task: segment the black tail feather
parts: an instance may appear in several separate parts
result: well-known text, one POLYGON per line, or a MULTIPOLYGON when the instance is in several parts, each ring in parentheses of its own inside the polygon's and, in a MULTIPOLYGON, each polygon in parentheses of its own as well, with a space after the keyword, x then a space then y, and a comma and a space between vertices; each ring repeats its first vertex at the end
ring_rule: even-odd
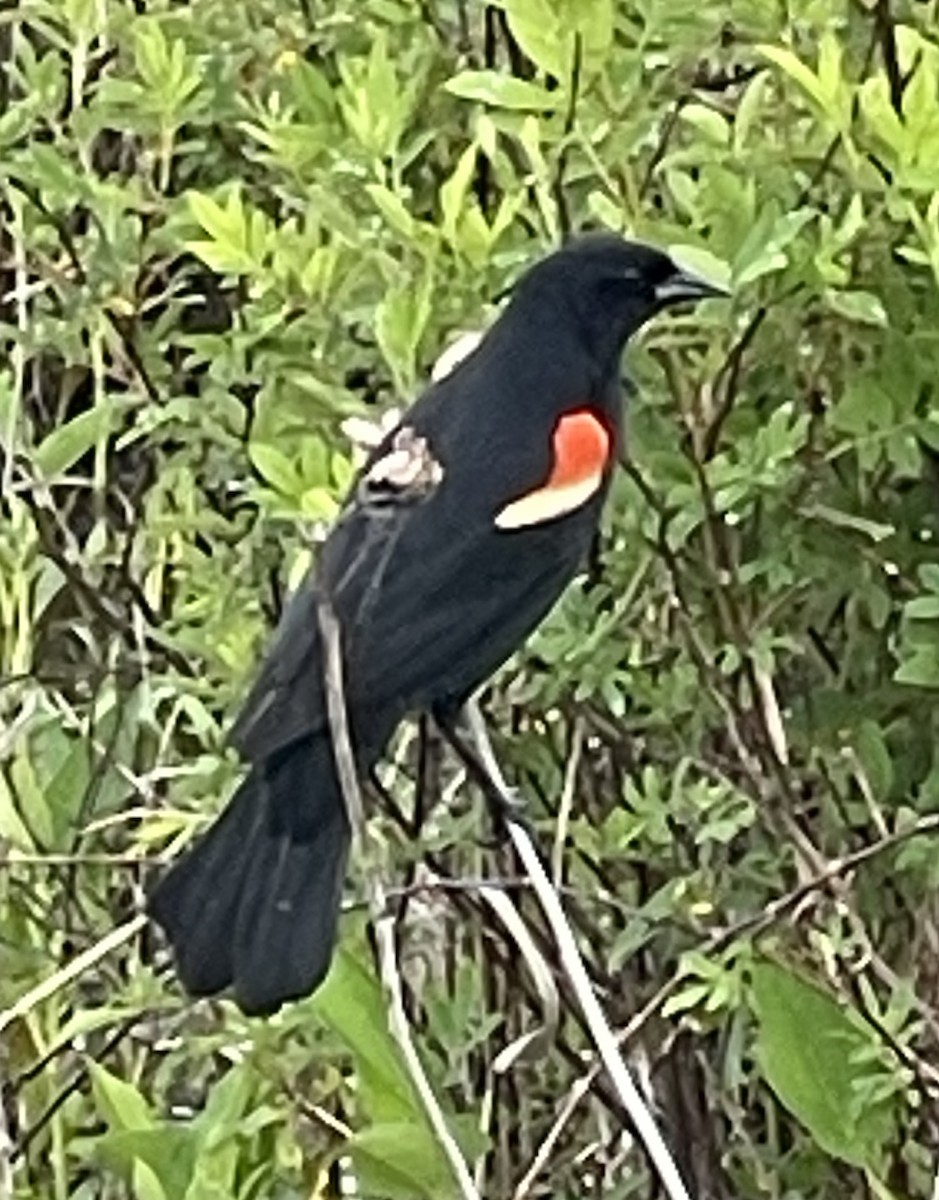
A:
POLYGON ((233 981, 232 928, 241 897, 242 881, 264 817, 263 793, 253 773, 242 784, 222 815, 197 844, 167 871, 148 898, 149 915, 163 927, 175 949, 178 973, 188 993, 198 996, 216 994, 233 981))
POLYGON ((266 764, 256 766, 242 784, 223 814, 196 846, 168 871, 149 897, 149 913, 165 930, 175 949, 179 977, 192 995, 214 994, 232 984, 237 1004, 248 1014, 274 1013, 284 1002, 312 993, 328 970, 334 944, 349 843, 348 823, 335 775, 331 745, 326 737, 312 737, 296 742, 266 764))

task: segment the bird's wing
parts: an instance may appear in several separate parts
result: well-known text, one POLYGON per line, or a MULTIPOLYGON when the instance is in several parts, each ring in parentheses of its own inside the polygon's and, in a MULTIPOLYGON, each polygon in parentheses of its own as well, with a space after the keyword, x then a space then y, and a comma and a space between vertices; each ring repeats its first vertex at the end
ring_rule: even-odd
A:
POLYGON ((343 514, 322 549, 317 567, 293 600, 230 738, 250 760, 269 757, 299 737, 326 725, 317 609, 318 595, 328 595, 342 627, 346 688, 353 729, 365 759, 372 759, 406 711, 463 698, 499 666, 541 620, 575 572, 588 547, 606 487, 606 475, 587 491, 573 492, 569 462, 558 478, 563 503, 555 510, 545 504, 546 487, 559 463, 547 440, 532 453, 520 455, 494 493, 477 478, 484 459, 505 460, 499 447, 490 445, 476 464, 449 454, 441 465, 426 438, 395 434, 364 471, 343 514), (515 515, 500 527, 499 514, 515 515))
MULTIPOLYGON (((335 608, 351 582, 358 593, 374 593, 379 587, 401 527, 409 521, 417 503, 426 498, 438 483, 439 464, 429 455, 426 440, 415 437, 412 426, 401 423, 375 448, 354 484, 340 516, 320 552, 319 559, 289 603, 265 659, 229 735, 229 740, 246 758, 255 761, 272 756, 298 738, 324 728, 327 719, 323 681, 318 607, 325 596, 335 608)), ((350 612, 348 603, 340 615, 344 627, 350 612)))

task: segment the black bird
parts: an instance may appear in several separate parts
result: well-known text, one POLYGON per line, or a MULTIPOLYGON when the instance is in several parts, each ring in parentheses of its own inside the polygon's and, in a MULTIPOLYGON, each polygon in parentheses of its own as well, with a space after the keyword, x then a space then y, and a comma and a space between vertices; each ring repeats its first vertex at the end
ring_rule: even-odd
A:
POLYGON ((350 733, 358 771, 366 774, 405 715, 419 710, 452 715, 537 626, 578 570, 594 535, 621 439, 620 353, 629 337, 665 306, 723 293, 684 270, 660 250, 605 234, 577 239, 538 263, 519 282, 507 307, 474 351, 416 401, 367 461, 310 574, 291 603, 230 737, 250 767, 222 816, 160 881, 149 899, 150 914, 170 935, 182 984, 193 995, 214 994, 232 985, 235 1000, 246 1014, 265 1014, 316 989, 329 969, 351 837, 328 727, 317 597, 326 596, 340 623, 350 733))

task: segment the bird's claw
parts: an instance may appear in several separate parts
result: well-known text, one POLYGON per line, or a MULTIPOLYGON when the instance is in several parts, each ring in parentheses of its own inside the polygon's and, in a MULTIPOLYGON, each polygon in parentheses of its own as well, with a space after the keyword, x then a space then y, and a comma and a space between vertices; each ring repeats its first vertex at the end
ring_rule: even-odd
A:
POLYGON ((524 817, 525 811, 525 805, 519 790, 513 787, 502 786, 492 791, 492 799, 494 807, 505 819, 517 821, 524 817))

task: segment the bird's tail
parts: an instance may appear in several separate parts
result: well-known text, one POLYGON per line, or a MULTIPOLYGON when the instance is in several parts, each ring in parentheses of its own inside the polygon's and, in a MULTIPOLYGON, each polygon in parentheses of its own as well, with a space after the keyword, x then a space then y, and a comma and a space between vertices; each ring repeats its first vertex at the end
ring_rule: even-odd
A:
POLYGON ((191 995, 211 995, 233 985, 234 998, 246 1014, 264 1014, 276 1011, 284 1002, 309 994, 322 981, 329 967, 334 943, 349 844, 349 828, 328 735, 313 735, 294 742, 272 758, 254 766, 219 819, 190 851, 169 869, 149 897, 149 914, 163 927, 174 947, 179 976, 191 995))

